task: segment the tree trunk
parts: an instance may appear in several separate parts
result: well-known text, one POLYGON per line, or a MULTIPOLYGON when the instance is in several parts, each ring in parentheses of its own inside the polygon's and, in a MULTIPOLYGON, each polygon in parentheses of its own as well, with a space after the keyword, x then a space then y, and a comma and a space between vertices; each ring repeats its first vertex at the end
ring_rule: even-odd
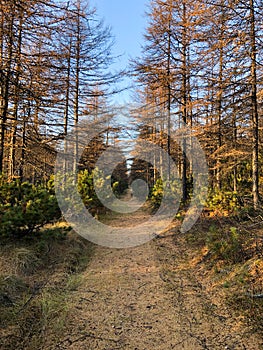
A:
POLYGON ((76 174, 78 167, 78 161, 79 155, 78 144, 79 140, 78 135, 79 110, 79 97, 80 75, 80 56, 81 34, 81 30, 80 25, 81 27, 80 18, 80 1, 78 0, 77 4, 77 8, 76 39, 76 46, 75 51, 76 49, 75 60, 76 60, 75 65, 76 74, 75 81, 75 91, 74 112, 74 122, 75 132, 74 159, 74 163, 73 172, 76 174))
POLYGON ((0 139, 0 173, 3 173, 4 167, 4 157, 5 143, 6 127, 8 116, 9 96, 10 82, 11 72, 11 68, 13 56, 13 38, 14 32, 13 34, 14 28, 14 10, 12 5, 10 11, 12 11, 11 16, 10 22, 8 28, 8 36, 7 51, 7 55, 6 64, 4 64, 3 82, 2 84, 1 113, 0 118, 1 122, 0 139))
MULTIPOLYGON (((188 79, 187 74, 187 61, 188 63, 187 45, 186 12, 186 5, 183 1, 183 16, 182 20, 183 24, 182 47, 182 120, 184 124, 183 127, 184 129, 187 124, 187 97, 188 93, 187 92, 188 79)), ((183 138, 183 142, 182 149, 183 153, 182 174, 182 198, 183 202, 186 202, 188 194, 187 183, 187 158, 186 149, 187 151, 186 134, 183 138)))
POLYGON ((18 111, 19 103, 19 96, 20 90, 19 83, 20 85, 21 65, 21 59, 22 39, 22 35, 23 15, 22 10, 20 10, 19 17, 19 29, 18 33, 17 52, 16 57, 17 61, 15 73, 16 74, 15 78, 14 95, 13 118, 11 130, 10 144, 9 157, 9 172, 8 177, 11 182, 14 177, 15 163, 16 159, 15 158, 15 154, 17 130, 18 111))
POLYGON ((256 38, 255 27, 255 15, 254 0, 250 0, 250 34, 251 56, 251 103, 252 111, 251 109, 252 125, 252 176, 253 187, 252 189, 254 210, 259 208, 259 122, 258 111, 257 88, 257 65, 256 61, 257 57, 256 38))

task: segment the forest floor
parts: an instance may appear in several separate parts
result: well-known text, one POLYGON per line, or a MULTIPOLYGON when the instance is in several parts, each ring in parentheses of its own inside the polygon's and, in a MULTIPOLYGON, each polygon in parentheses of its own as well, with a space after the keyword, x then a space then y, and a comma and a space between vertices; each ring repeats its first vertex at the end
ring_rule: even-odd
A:
MULTIPOLYGON (((245 263, 252 270, 256 266, 258 276, 254 293, 258 294, 260 298, 246 298, 248 273, 244 274, 244 263, 228 264, 212 261, 207 248, 201 242, 205 233, 203 224, 201 237, 198 228, 188 235, 179 233, 179 222, 174 222, 166 233, 150 242, 134 248, 114 249, 99 247, 92 247, 92 255, 71 281, 61 277, 61 272, 50 276, 48 283, 51 287, 43 304, 43 289, 40 312, 42 319, 38 321, 38 327, 35 331, 32 322, 38 309, 32 307, 33 301, 24 303, 18 314, 24 313, 28 303, 32 303, 27 312, 27 322, 24 326, 24 334, 18 326, 18 322, 5 328, 2 349, 93 350, 160 350, 205 349, 218 350, 227 349, 236 350, 240 349, 255 350, 263 349, 262 324, 262 308, 252 321, 245 313, 263 305, 259 293, 262 284, 262 256, 253 254, 245 263), (52 295, 56 283, 60 290, 60 297, 55 301, 52 295), (26 329, 31 324, 31 335, 25 337, 26 329), (240 296, 245 307, 241 308, 237 302, 240 296), (56 303, 62 304, 66 307, 57 307, 56 303), (43 314, 47 319, 43 322, 43 314)), ((135 225, 137 221, 147 218, 147 214, 141 210, 136 214, 121 218, 121 226, 135 225)), ((116 216, 109 219, 113 225, 118 225, 120 221, 116 216)), ((86 249, 83 242, 82 249, 86 249)))

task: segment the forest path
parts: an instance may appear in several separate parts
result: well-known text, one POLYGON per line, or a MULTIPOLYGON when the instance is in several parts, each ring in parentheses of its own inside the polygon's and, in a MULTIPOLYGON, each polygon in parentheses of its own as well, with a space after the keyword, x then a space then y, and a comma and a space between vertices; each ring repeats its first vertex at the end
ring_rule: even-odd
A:
MULTIPOLYGON (((177 236, 177 227, 172 230, 173 235, 158 239, 134 248, 116 249, 97 247, 92 260, 83 275, 83 281, 80 287, 75 291, 72 301, 73 308, 68 319, 68 325, 63 337, 48 349, 89 350, 115 350, 119 349, 136 350, 180 350, 184 349, 191 350, 211 349, 216 350, 228 349, 235 350, 239 349, 260 350, 261 346, 258 341, 244 329, 240 321, 231 314, 227 307, 222 304, 219 295, 218 305, 209 294, 206 287, 197 280, 193 270, 186 266, 187 248, 177 236)), ((134 216, 120 219, 122 225, 136 224, 139 215, 146 215, 141 211, 134 216)))

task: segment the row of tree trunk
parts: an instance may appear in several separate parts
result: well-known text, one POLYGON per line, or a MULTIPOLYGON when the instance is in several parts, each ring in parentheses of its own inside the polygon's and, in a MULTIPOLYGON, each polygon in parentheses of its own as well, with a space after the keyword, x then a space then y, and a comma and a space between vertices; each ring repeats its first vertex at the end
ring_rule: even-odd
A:
MULTIPOLYGON (((39 178, 43 177, 47 166, 51 172, 54 164, 54 149, 56 141, 66 136, 73 126, 77 126, 82 116, 94 113, 95 107, 94 101, 99 98, 103 102, 108 92, 109 83, 114 81, 116 77, 109 73, 109 67, 112 61, 111 51, 112 41, 110 30, 98 17, 95 11, 86 0, 71 0, 66 2, 53 0, 42 1, 38 0, 3 0, 0 4, 0 75, 1 79, 0 92, 0 172, 8 176, 9 180, 16 178, 22 179, 31 177, 32 173, 36 173, 39 178), (49 148, 51 154, 45 156, 49 148)), ((78 159, 77 145, 75 151, 78 159)))
MULTIPOLYGON (((179 128, 186 124, 199 139, 207 156, 211 175, 211 188, 215 191, 226 191, 239 192, 240 195, 252 193, 254 208, 259 207, 260 157, 260 130, 261 123, 259 117, 262 110, 262 31, 263 5, 261 0, 232 1, 224 0, 209 1, 205 0, 192 1, 188 0, 152 0, 148 14, 149 23, 146 33, 142 57, 133 62, 136 78, 140 84, 142 109, 141 117, 147 125, 147 115, 151 112, 155 119, 154 133, 166 132, 167 144, 166 148, 169 154, 176 156, 175 152, 171 147, 171 128, 179 128)), ((189 178, 191 174, 191 164, 186 160, 186 143, 182 144, 181 168, 183 201, 190 195, 189 178)))

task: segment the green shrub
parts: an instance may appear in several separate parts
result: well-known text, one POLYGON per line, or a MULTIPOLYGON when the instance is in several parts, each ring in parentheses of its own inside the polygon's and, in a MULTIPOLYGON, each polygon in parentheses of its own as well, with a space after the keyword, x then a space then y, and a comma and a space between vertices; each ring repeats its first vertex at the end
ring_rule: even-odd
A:
POLYGON ((209 209, 216 210, 225 210, 229 212, 234 212, 238 209, 241 208, 241 201, 237 193, 238 192, 230 191, 222 191, 214 190, 210 192, 210 193, 207 200, 207 206, 209 209))
POLYGON ((220 259, 225 260, 232 263, 236 263, 242 261, 244 256, 243 251, 242 238, 236 227, 230 227, 228 231, 224 231, 212 225, 209 229, 209 232, 207 238, 206 243, 210 252, 216 257, 220 259))
POLYGON ((57 189, 59 189, 58 195, 59 201, 63 206, 63 211, 70 212, 72 216, 76 215, 76 217, 85 210, 85 206, 92 214, 103 209, 107 205, 107 201, 112 201, 113 195, 118 195, 120 192, 119 182, 111 183, 111 176, 105 177, 104 173, 96 168, 91 173, 87 170, 82 170, 78 172, 77 177, 73 174, 69 173, 65 174, 57 174, 56 177, 57 189), (105 201, 101 203, 95 190, 95 186, 101 197, 105 201))
POLYGON ((7 183, 2 176, 0 179, 0 235, 5 236, 15 235, 16 236, 23 236, 31 233, 37 230, 44 225, 60 217, 60 211, 52 188, 52 184, 49 182, 49 188, 45 188, 41 185, 34 185, 27 182, 22 183, 18 181, 7 183))
POLYGON ((78 190, 85 205, 88 209, 98 208, 103 207, 103 205, 98 198, 97 194, 95 190, 94 184, 95 182, 96 186, 100 191, 100 195, 107 201, 108 197, 108 192, 111 192, 112 190, 109 185, 105 185, 105 177, 103 173, 97 169, 95 169, 90 173, 86 170, 79 172, 78 177, 78 190))
POLYGON ((163 181, 162 179, 158 179, 155 183, 150 192, 149 196, 152 203, 155 208, 159 207, 161 204, 164 196, 164 192, 165 190, 166 201, 172 200, 170 201, 173 203, 180 197, 179 193, 181 192, 181 188, 180 184, 177 180, 163 181))
POLYGON ((152 204, 153 202, 154 207, 156 207, 160 206, 161 202, 163 198, 163 181, 160 179, 158 179, 151 190, 150 196, 151 200, 152 204))

